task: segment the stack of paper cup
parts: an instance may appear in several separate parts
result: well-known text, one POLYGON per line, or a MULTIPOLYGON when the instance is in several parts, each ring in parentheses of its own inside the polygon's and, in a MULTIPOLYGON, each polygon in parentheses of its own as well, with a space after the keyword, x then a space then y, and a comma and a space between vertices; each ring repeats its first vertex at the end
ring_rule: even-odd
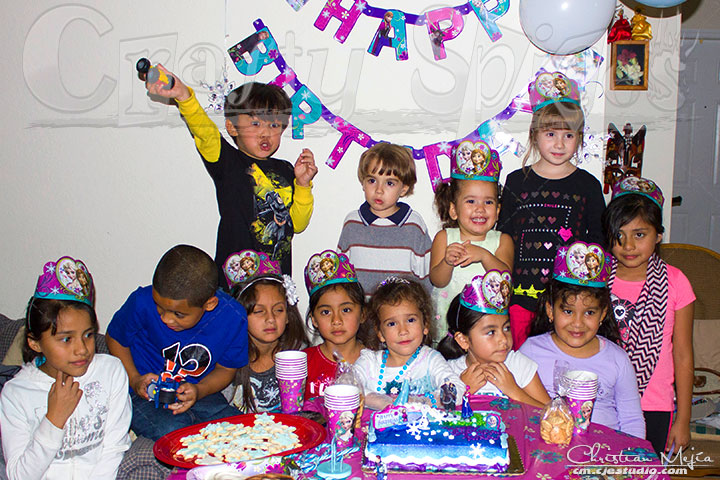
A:
POLYGON ((294 413, 300 411, 302 406, 305 388, 308 371, 307 366, 307 353, 300 351, 282 351, 275 354, 275 371, 279 385, 282 411, 285 413, 294 413))
POLYGON ((353 429, 357 412, 360 402, 360 391, 358 387, 351 385, 336 384, 328 387, 324 390, 324 403, 328 413, 328 433, 331 438, 337 433, 337 446, 338 450, 350 447, 353 442, 353 429))
POLYGON ((565 379, 567 383, 567 396, 569 407, 575 419, 575 425, 573 433, 576 435, 585 433, 589 425, 598 388, 598 377, 596 373, 585 371, 573 370, 565 373, 565 379))

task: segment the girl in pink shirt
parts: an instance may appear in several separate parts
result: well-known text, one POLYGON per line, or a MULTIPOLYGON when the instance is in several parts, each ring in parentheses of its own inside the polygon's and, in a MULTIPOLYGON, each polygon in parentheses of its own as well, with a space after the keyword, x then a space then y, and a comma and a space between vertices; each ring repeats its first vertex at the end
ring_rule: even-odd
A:
POLYGON ((647 427, 647 438, 658 452, 687 447, 690 440, 689 428, 693 377, 692 329, 695 297, 690 283, 681 271, 661 260, 658 251, 664 229, 662 222, 663 194, 653 181, 626 176, 613 187, 613 198, 603 215, 602 220, 608 243, 614 258, 610 281, 614 313, 619 327, 623 346, 628 353, 636 372, 642 407, 647 427), (673 419, 676 402, 678 412, 673 419))

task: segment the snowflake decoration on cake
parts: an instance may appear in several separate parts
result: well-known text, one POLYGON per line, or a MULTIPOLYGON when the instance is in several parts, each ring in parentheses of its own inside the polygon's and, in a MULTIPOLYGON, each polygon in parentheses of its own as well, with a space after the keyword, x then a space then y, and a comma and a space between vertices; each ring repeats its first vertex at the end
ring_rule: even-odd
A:
POLYGON ((409 424, 406 429, 406 431, 409 435, 414 436, 418 436, 420 433, 420 426, 414 423, 413 424, 409 424))
POLYGON ((229 80, 227 74, 227 70, 223 69, 223 76, 222 80, 217 81, 212 85, 201 81, 201 85, 208 90, 208 99, 209 103, 205 108, 206 112, 218 114, 224 112, 224 107, 225 99, 230 92, 235 89, 236 85, 235 82, 229 80))
POLYGON ((473 444, 472 446, 471 444, 470 454, 474 459, 478 459, 482 457, 483 455, 483 447, 479 444, 473 444))

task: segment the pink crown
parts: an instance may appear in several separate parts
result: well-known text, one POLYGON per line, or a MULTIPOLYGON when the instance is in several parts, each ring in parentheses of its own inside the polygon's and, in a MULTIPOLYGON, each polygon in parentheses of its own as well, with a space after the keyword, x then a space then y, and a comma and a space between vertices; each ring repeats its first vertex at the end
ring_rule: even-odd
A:
POLYGON ((628 176, 617 182, 613 187, 612 199, 627 194, 638 194, 643 195, 649 198, 661 208, 663 207, 664 201, 664 197, 661 190, 656 183, 648 179, 632 176, 628 176))
POLYGON ((558 247, 554 265, 554 278, 560 281, 577 285, 600 288, 606 286, 610 275, 610 263, 607 259, 606 253, 600 245, 578 241, 568 246, 558 247))
POLYGON ((551 103, 560 102, 568 102, 580 106, 580 97, 578 84, 574 80, 570 79, 562 73, 557 72, 541 72, 536 78, 528 87, 530 101, 533 113, 551 103))
POLYGON ((463 180, 482 180, 486 181, 497 182, 499 178, 502 165, 497 151, 493 149, 483 140, 476 140, 466 139, 453 147, 451 158, 452 158, 452 168, 451 177, 463 180))
POLYGON ((40 299, 72 300, 82 302, 93 307, 94 295, 94 285, 92 277, 84 263, 65 255, 55 262, 47 262, 44 266, 43 272, 38 279, 34 297, 40 299))
POLYGON ((231 288, 240 283, 246 282, 255 277, 272 274, 281 276, 281 271, 278 262, 270 260, 267 254, 263 252, 258 252, 251 250, 246 250, 239 252, 235 252, 228 257, 223 266, 223 272, 231 288))
POLYGON ((464 287, 461 295, 460 302, 464 307, 477 311, 485 313, 503 315, 507 314, 510 298, 513 290, 510 271, 505 271, 491 270, 486 272, 484 276, 480 275, 473 278, 471 282, 464 287))
POLYGON ((358 282, 357 276, 353 266, 346 255, 330 250, 326 250, 311 257, 304 271, 305 283, 309 294, 311 295, 320 288, 330 284, 343 283, 354 283, 358 282))

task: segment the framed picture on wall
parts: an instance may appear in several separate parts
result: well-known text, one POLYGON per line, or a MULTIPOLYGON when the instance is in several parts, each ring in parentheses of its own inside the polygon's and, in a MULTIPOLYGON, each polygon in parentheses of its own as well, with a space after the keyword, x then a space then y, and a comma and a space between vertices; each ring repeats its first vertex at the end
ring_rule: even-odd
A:
POLYGON ((649 44, 645 41, 641 41, 623 40, 612 43, 611 62, 611 89, 616 90, 648 90, 648 72, 649 44))

